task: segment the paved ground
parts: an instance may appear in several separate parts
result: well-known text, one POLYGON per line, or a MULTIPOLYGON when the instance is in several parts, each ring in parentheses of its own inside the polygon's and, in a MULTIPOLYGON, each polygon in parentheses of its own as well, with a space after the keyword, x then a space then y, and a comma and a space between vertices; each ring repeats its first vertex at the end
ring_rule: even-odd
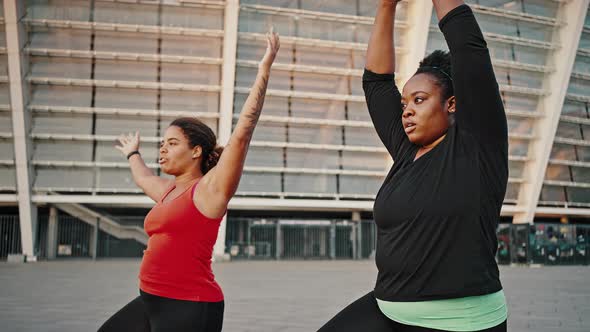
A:
MULTIPOLYGON (((371 289, 376 271, 371 261, 293 261, 289 262, 235 262, 214 264, 214 270, 226 296, 224 331, 315 331, 344 306, 371 289)), ((83 261, 63 261, 16 265, 0 263, 0 331, 58 331, 62 332, 95 331, 100 324, 137 294, 137 273, 140 260, 108 260, 99 262, 83 261)), ((509 332, 590 332, 590 267, 544 267, 540 268, 502 267, 501 273, 510 308, 509 332)))

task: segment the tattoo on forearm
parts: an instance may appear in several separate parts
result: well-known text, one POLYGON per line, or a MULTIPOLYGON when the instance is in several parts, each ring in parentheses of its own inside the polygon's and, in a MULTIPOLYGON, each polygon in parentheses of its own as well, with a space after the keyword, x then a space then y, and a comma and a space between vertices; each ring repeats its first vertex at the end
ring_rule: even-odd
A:
POLYGON ((249 103, 244 110, 244 116, 247 121, 247 124, 244 129, 248 132, 249 136, 252 134, 260 116, 264 102, 265 98, 268 81, 268 75, 263 75, 261 78, 262 83, 257 84, 252 88, 258 91, 253 91, 249 97, 254 97, 254 103, 249 103))

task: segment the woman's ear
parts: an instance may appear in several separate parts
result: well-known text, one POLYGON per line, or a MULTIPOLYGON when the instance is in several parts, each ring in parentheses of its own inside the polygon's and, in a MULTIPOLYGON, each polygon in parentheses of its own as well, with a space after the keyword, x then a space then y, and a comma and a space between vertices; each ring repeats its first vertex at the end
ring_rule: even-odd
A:
POLYGON ((447 108, 447 112, 451 113, 455 113, 456 109, 456 101, 455 96, 452 96, 448 98, 446 104, 447 108))
POLYGON ((202 154, 202 147, 200 146, 195 146, 192 151, 192 159, 195 159, 199 158, 202 154))

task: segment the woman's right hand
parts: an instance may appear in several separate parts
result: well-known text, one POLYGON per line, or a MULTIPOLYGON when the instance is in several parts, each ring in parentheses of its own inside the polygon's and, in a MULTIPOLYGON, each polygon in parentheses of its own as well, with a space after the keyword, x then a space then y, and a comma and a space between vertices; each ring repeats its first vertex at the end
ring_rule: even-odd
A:
POLYGON ((132 133, 126 134, 121 134, 118 139, 121 145, 116 145, 115 148, 119 150, 126 156, 130 153, 134 151, 138 151, 139 149, 140 140, 139 133, 137 130, 134 136, 132 133))

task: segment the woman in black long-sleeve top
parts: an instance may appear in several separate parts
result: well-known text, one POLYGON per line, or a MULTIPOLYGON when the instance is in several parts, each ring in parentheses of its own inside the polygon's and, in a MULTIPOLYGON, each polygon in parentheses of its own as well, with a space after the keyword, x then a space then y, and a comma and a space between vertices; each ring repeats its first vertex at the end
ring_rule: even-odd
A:
POLYGON ((378 229, 376 261, 379 272, 374 290, 345 308, 319 331, 506 331, 507 308, 495 258, 497 247, 496 231, 508 178, 508 145, 506 117, 485 40, 470 8, 459 0, 432 0, 451 54, 438 50, 424 59, 416 73, 406 84, 401 95, 394 83, 393 25, 397 0, 381 0, 369 44, 363 85, 370 114, 377 132, 395 162, 377 195, 374 207, 374 216, 378 229))

